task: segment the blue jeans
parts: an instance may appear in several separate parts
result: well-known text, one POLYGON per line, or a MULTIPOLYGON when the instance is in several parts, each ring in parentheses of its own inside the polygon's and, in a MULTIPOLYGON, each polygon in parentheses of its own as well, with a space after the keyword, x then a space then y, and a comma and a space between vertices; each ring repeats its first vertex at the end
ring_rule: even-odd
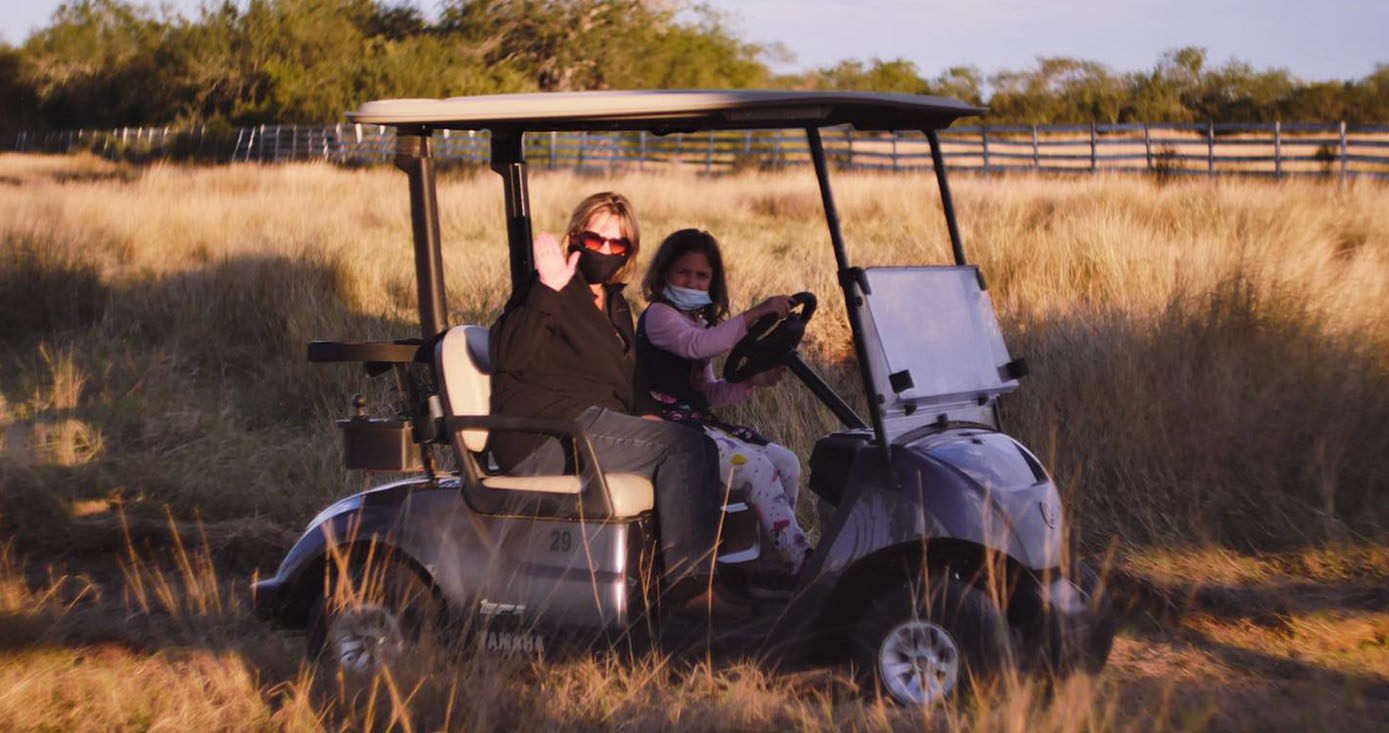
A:
MULTIPOLYGON (((670 581, 690 575, 703 575, 711 572, 718 527, 718 455, 716 446, 700 430, 669 422, 649 420, 595 406, 585 410, 576 420, 587 434, 604 473, 631 473, 641 475, 652 481, 665 578, 670 581)), ((511 470, 516 475, 550 475, 565 471, 566 458, 561 442, 550 438, 511 470)))

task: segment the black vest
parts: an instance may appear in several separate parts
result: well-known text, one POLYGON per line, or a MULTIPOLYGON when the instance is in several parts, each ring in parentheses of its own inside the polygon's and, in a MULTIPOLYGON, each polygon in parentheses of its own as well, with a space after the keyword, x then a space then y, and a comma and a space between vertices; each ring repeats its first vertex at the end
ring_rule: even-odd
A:
POLYGON ((646 318, 649 308, 640 316, 635 336, 636 368, 636 398, 642 412, 657 412, 670 409, 680 404, 701 412, 707 412, 710 408, 708 399, 703 391, 696 386, 702 384, 707 359, 688 359, 658 347, 651 342, 646 332, 646 318), (674 400, 674 405, 652 394, 653 392, 674 400))

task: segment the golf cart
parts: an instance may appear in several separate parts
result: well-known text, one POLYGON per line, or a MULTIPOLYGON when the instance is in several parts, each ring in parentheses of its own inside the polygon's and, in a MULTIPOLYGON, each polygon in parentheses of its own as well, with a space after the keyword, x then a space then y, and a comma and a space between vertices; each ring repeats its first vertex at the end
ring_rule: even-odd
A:
POLYGON ((650 91, 530 94, 370 102, 349 116, 356 121, 396 127, 396 165, 408 176, 421 331, 418 337, 386 342, 313 342, 307 350, 311 362, 361 362, 369 375, 394 373, 399 401, 390 417, 371 417, 359 395, 356 415, 340 421, 347 468, 420 474, 342 499, 315 517, 274 576, 254 585, 256 613, 286 626, 308 629, 310 651, 348 668, 371 668, 427 629, 458 628, 484 652, 547 652, 571 645, 668 643, 682 629, 768 651, 817 649, 850 659, 870 683, 903 704, 932 704, 1009 664, 1036 664, 1052 670, 1103 666, 1112 640, 1113 621, 1095 575, 1064 552, 1063 508, 1042 463, 1000 429, 996 403, 1027 370, 1006 351, 982 275, 965 260, 936 131, 981 110, 953 99, 900 94, 764 91, 650 91), (492 169, 503 179, 512 289, 526 282, 534 271, 524 134, 562 130, 676 132, 802 128, 818 182, 867 408, 866 421, 799 357, 795 349, 816 306, 807 293, 790 315, 755 325, 726 361, 725 376, 734 382, 783 364, 843 425, 817 441, 810 459, 809 487, 824 510, 821 537, 788 597, 769 600, 750 592, 747 579, 763 560, 765 540, 747 503, 730 490, 725 496, 715 584, 722 602, 693 609, 663 599, 652 484, 642 476, 603 472, 582 429, 569 422, 489 413, 489 346, 486 326, 447 324, 432 143, 435 130, 488 130, 492 169), (921 130, 929 142, 955 261, 949 266, 851 267, 832 193, 819 128, 845 124, 869 131, 921 130), (498 471, 486 448, 489 431, 537 432, 562 439, 577 457, 574 474, 515 477, 498 471))

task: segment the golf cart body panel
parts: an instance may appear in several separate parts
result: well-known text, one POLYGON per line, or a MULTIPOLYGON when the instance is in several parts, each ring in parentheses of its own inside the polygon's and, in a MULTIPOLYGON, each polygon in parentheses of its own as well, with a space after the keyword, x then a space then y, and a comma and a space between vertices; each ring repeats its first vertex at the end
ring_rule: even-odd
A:
POLYGON ((627 625, 629 577, 647 529, 645 518, 606 522, 482 515, 469 509, 457 480, 411 479, 352 496, 333 504, 310 523, 272 578, 257 585, 256 610, 263 618, 299 616, 307 600, 293 594, 320 577, 327 563, 340 562, 346 565, 374 558, 406 559, 456 612, 486 616, 504 612, 533 621, 549 617, 564 619, 564 625, 601 631, 619 631, 627 625))
POLYGON ((421 125, 436 129, 485 129, 504 128, 523 132, 558 130, 648 130, 659 132, 718 129, 762 129, 851 124, 862 130, 916 129, 946 127, 957 117, 980 114, 985 110, 948 98, 906 94, 853 92, 813 92, 770 90, 652 90, 640 91, 564 92, 470 96, 441 99, 397 99, 368 102, 347 116, 355 122, 389 125, 421 125))
MULTIPOLYGON (((1063 536, 1059 495, 1041 465, 1016 441, 985 426, 953 424, 917 437, 908 435, 894 445, 892 477, 884 470, 868 443, 872 435, 864 431, 843 432, 822 440, 812 460, 811 490, 836 507, 835 519, 822 532, 833 541, 825 548, 817 548, 817 574, 834 576, 863 558, 888 547, 946 537, 966 541, 985 551, 1005 554, 1028 569, 1041 571, 1058 567, 1063 536), (822 474, 816 475, 816 463, 825 460, 826 445, 860 442, 854 464, 844 473, 853 479, 836 494, 822 474)), ((836 460, 846 453, 840 448, 836 460)))

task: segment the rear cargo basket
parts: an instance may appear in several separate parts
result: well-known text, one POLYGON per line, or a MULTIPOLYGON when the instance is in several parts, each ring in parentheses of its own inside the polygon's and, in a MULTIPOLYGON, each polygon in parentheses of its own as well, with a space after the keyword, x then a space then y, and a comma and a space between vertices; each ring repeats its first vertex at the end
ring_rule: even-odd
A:
POLYGON ((410 422, 402 419, 380 419, 355 418, 336 421, 343 438, 344 465, 348 469, 390 472, 419 472, 424 470, 419 450, 414 443, 410 422))

